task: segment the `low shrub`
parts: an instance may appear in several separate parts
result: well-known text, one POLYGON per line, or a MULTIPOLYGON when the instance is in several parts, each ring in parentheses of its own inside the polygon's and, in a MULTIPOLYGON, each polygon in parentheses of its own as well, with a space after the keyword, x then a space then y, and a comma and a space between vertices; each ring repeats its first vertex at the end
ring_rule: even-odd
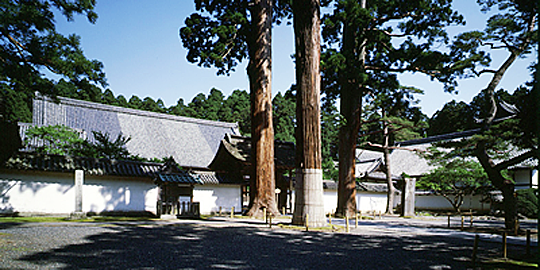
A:
POLYGON ((532 189, 517 190, 517 212, 529 218, 538 218, 538 189, 534 189, 530 188, 532 189))

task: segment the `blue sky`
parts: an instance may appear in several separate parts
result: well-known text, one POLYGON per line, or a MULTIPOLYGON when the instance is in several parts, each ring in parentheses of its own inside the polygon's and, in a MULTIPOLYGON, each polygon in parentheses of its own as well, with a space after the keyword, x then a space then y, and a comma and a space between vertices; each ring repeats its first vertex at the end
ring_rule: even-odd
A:
MULTIPOLYGON (((57 28, 61 33, 68 34, 74 33, 80 36, 83 49, 88 58, 100 60, 104 65, 110 89, 117 95, 124 95, 128 100, 133 94, 143 98, 149 96, 156 100, 161 97, 167 107, 173 105, 182 97, 188 104, 197 93, 208 94, 211 88, 220 89, 227 97, 233 90, 240 89, 248 90, 248 82, 245 70, 245 63, 237 67, 237 71, 228 76, 217 76, 215 69, 201 68, 186 61, 186 51, 182 46, 178 33, 179 29, 184 25, 185 18, 195 11, 193 1, 187 0, 163 0, 159 1, 139 0, 98 0, 96 8, 99 18, 95 24, 91 24, 82 16, 76 17, 74 22, 68 22, 62 17, 57 17, 57 28)), ((420 74, 407 74, 400 77, 402 84, 424 89, 425 94, 418 97, 423 112, 430 116, 447 102, 453 99, 469 102, 489 81, 489 76, 461 81, 458 95, 444 93, 440 84, 432 81, 420 74)), ((294 66, 290 56, 294 50, 294 44, 292 26, 280 26, 273 29, 273 93, 287 90, 294 81, 294 66)), ((480 13, 473 0, 457 0, 457 6, 468 22, 467 26, 450 29, 451 34, 470 29, 482 29, 485 16, 480 13)), ((513 65, 499 86, 511 91, 530 78, 528 67, 530 59, 522 59, 513 65)), ((505 54, 493 55, 495 64, 503 61, 505 54)), ((537 58, 537 52, 532 57, 537 58)))

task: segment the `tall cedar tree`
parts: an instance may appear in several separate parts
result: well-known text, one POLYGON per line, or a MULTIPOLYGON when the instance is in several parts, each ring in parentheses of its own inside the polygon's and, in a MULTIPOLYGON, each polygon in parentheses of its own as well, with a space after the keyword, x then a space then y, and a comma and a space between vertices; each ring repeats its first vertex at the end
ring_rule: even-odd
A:
MULTIPOLYGON (((514 184, 511 178, 505 177, 504 171, 508 168, 532 157, 538 158, 538 135, 531 124, 538 114, 532 113, 525 115, 521 114, 520 120, 506 121, 499 123, 495 122, 498 110, 496 94, 497 87, 506 72, 516 60, 530 54, 538 42, 538 1, 480 0, 478 2, 483 11, 489 11, 495 8, 497 12, 488 19, 486 27, 483 31, 476 31, 466 32, 457 36, 451 47, 451 52, 454 59, 453 69, 460 69, 459 73, 451 73, 455 76, 473 78, 487 75, 492 77, 486 88, 482 90, 485 105, 478 113, 482 121, 480 134, 473 137, 469 144, 474 144, 474 156, 477 157, 493 185, 502 192, 506 228, 511 231, 516 231, 516 199, 514 193, 514 184), (497 163, 497 147, 504 143, 509 142, 523 150, 523 154, 497 163), (507 51, 507 56, 503 63, 497 67, 493 67, 489 53, 500 50, 507 51)), ((525 103, 525 111, 538 113, 532 108, 530 100, 525 103)), ((509 151, 512 147, 506 146, 504 150, 509 151)), ((532 95, 529 88, 528 97, 532 95)))
POLYGON ((247 72, 250 83, 251 105, 252 166, 253 170, 251 177, 250 204, 247 215, 257 216, 262 214, 261 208, 266 208, 269 214, 279 215, 275 202, 274 134, 272 120, 271 87, 271 30, 273 20, 277 22, 287 14, 287 8, 286 1, 258 0, 254 1, 239 1, 215 0, 211 1, 195 0, 197 13, 190 15, 185 21, 186 26, 180 29, 180 34, 184 47, 188 48, 187 60, 204 67, 216 67, 218 75, 228 74, 235 69, 238 63, 247 58, 249 59, 247 72))
POLYGON ((339 177, 337 214, 343 216, 353 216, 356 210, 355 187, 355 152, 361 123, 362 99, 368 94, 377 92, 383 83, 385 88, 398 87, 397 77, 390 75, 405 72, 422 72, 447 84, 447 90, 451 91, 454 84, 451 77, 440 71, 451 58, 447 55, 432 49, 448 40, 444 27, 448 25, 462 23, 462 17, 452 11, 450 0, 429 0, 409 1, 405 0, 387 1, 371 1, 337 0, 332 14, 324 17, 323 35, 326 45, 323 59, 324 87, 327 96, 340 97, 340 111, 343 117, 339 133, 339 177))
POLYGON ((320 111, 320 6, 319 0, 293 0, 293 20, 295 39, 296 65, 297 106, 296 165, 296 181, 295 204, 292 222, 298 225, 306 225, 318 227, 326 225, 326 217, 325 219, 322 185, 320 111))
POLYGON ((93 11, 95 4, 95 0, 56 0, 26 1, 0 0, 0 61, 0 129, 0 162, 21 145, 21 140, 18 135, 17 126, 18 121, 29 121, 31 117, 30 104, 35 92, 39 92, 45 95, 54 96, 58 91, 56 86, 58 82, 47 77, 42 73, 45 69, 64 79, 65 83, 81 89, 93 88, 96 84, 106 86, 102 63, 94 60, 88 60, 84 55, 80 45, 80 39, 77 35, 64 36, 55 30, 55 10, 64 15, 69 22, 78 14, 85 15, 90 22, 94 23, 97 19, 97 14, 93 11))

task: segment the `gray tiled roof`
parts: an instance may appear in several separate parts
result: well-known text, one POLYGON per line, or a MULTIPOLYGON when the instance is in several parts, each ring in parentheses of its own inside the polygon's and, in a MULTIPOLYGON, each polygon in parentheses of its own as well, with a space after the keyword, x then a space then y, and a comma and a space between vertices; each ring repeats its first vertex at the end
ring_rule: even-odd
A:
POLYGON ((219 174, 215 172, 211 171, 205 171, 196 170, 188 172, 184 171, 170 173, 159 173, 155 179, 160 182, 165 182, 185 184, 194 184, 207 185, 230 184, 247 184, 241 179, 234 179, 225 174, 219 174))
MULTIPOLYGON (((251 166, 251 138, 247 137, 231 135, 227 135, 221 142, 221 146, 220 150, 210 165, 211 168, 217 170, 232 170, 231 165, 237 161, 243 163, 243 166, 251 166)), ((274 144, 274 160, 276 168, 281 169, 291 169, 295 168, 295 147, 294 143, 281 141, 276 140, 274 144)))
POLYGON ((131 109, 60 97, 58 103, 49 98, 39 96, 34 99, 33 124, 38 125, 64 125, 79 130, 83 130, 90 140, 92 140, 92 130, 110 134, 111 138, 115 138, 120 134, 131 139, 127 144, 127 149, 132 154, 147 158, 161 158, 173 156, 177 163, 183 167, 207 167, 212 160, 225 134, 239 134, 237 124, 191 118, 151 112, 131 109))
POLYGON ((381 152, 362 149, 357 148, 356 152, 355 173, 357 178, 363 177, 372 172, 379 167, 379 166, 383 161, 383 153, 381 152))
POLYGON ((218 173, 211 171, 205 171, 193 170, 195 171, 190 171, 190 174, 197 178, 200 184, 204 185, 213 184, 213 185, 218 184, 247 184, 242 178, 236 179, 230 177, 229 175, 225 174, 218 173))
MULTIPOLYGON (((377 183, 363 182, 356 182, 356 190, 361 191, 368 192, 383 193, 387 192, 388 189, 386 184, 377 183)), ((338 182, 336 182, 332 180, 323 180, 323 189, 330 190, 337 190, 338 188, 338 182)))
POLYGON ((20 153, 9 158, 2 167, 9 169, 27 170, 34 171, 67 172, 72 172, 76 170, 84 170, 86 174, 93 175, 111 175, 120 176, 143 177, 154 177, 163 167, 162 163, 143 162, 119 160, 100 159, 81 157, 77 157, 54 155, 20 153))
POLYGON ((175 183, 188 184, 198 184, 200 183, 197 178, 194 177, 186 172, 180 173, 176 172, 178 173, 159 173, 156 178, 156 181, 161 182, 175 183))
POLYGON ((427 173, 431 170, 437 168, 432 165, 428 164, 427 160, 419 155, 419 152, 423 151, 429 148, 432 145, 428 143, 426 144, 410 145, 406 148, 410 149, 396 149, 390 154, 391 173, 398 176, 404 173, 412 177, 415 177, 423 175, 427 173))

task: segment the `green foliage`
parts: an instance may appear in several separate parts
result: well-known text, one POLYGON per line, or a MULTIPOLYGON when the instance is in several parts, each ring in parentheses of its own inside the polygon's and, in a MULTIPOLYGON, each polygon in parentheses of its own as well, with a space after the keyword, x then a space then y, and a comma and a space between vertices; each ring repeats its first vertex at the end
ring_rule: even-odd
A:
POLYGON ((272 103, 273 105, 273 112, 274 136, 276 140, 286 141, 291 142, 295 142, 295 133, 296 111, 296 96, 292 89, 288 89, 284 94, 278 93, 274 98, 272 103))
POLYGON ((141 158, 132 156, 127 150, 126 145, 130 140, 130 138, 126 138, 120 133, 115 140, 111 139, 109 134, 93 131, 93 142, 83 139, 80 133, 75 130, 65 126, 59 125, 54 126, 32 127, 27 130, 25 144, 28 147, 32 147, 35 152, 45 154, 67 155, 88 157, 99 158, 128 160, 133 159, 137 160, 141 158))
POLYGON ((395 144, 393 142, 423 138, 427 127, 427 116, 421 112, 418 107, 413 107, 417 102, 413 95, 422 93, 424 92, 416 88, 408 87, 398 87, 398 89, 383 91, 382 90, 375 96, 369 99, 370 103, 364 107, 363 113, 364 123, 360 132, 360 141, 364 142, 383 143, 384 139, 382 130, 384 125, 388 126, 389 145, 395 144))
POLYGON ((429 121, 429 129, 427 130, 428 136, 431 136, 450 133, 460 131, 469 130, 476 127, 473 116, 473 112, 469 105, 462 101, 458 103, 454 100, 445 104, 443 108, 435 113, 429 121))
POLYGON ((335 105, 331 102, 323 102, 321 109, 321 142, 323 175, 324 179, 331 179, 337 181, 339 177, 339 173, 336 167, 336 163, 338 159, 338 134, 341 123, 341 117, 335 105))
POLYGON ((482 167, 478 162, 471 161, 463 158, 450 155, 448 153, 439 151, 435 149, 431 149, 431 153, 423 155, 429 159, 432 165, 438 166, 428 174, 419 179, 417 183, 418 188, 435 192, 435 194, 445 197, 451 204, 456 212, 460 212, 460 206, 462 205, 464 197, 468 195, 472 195, 484 192, 490 188, 489 179, 482 167))
POLYGON ((79 155, 90 157, 98 158, 115 159, 119 159, 123 160, 132 159, 132 157, 128 150, 127 151, 126 145, 132 138, 125 138, 122 134, 118 134, 117 138, 114 140, 111 139, 109 134, 100 132, 93 131, 94 141, 93 143, 86 141, 84 147, 80 152, 79 155))
POLYGON ((517 207, 518 213, 520 213, 527 217, 532 218, 537 218, 539 209, 538 208, 538 189, 526 189, 522 190, 516 190, 517 196, 517 207))
POLYGON ((248 136, 251 131, 251 125, 250 102, 250 97, 247 91, 239 90, 234 90, 232 94, 225 100, 219 112, 219 119, 222 121, 229 122, 238 123, 241 134, 248 136))
POLYGON ((62 1, 58 0, 26 1, 0 0, 0 7, 0 69, 0 113, 3 117, 2 121, 9 121, 28 120, 29 105, 28 101, 36 91, 46 95, 56 95, 61 88, 72 87, 86 91, 93 91, 97 85, 106 86, 102 63, 94 60, 88 60, 84 55, 80 45, 80 38, 75 35, 64 36, 55 31, 55 9, 69 20, 73 20, 74 16, 79 14, 85 15, 92 24, 96 21, 97 16, 94 10, 95 0, 74 0, 62 1), (61 86, 57 87, 58 82, 42 74, 44 69, 59 76, 63 81, 61 86), (17 101, 18 106, 13 106, 11 101, 17 101))
POLYGON ((61 125, 56 125, 52 126, 44 126, 40 127, 36 126, 29 128, 26 132, 25 146, 34 146, 37 153, 64 155, 75 155, 81 149, 85 142, 81 137, 80 133, 68 127, 61 125))
MULTIPOLYGON (((185 25, 180 29, 179 34, 182 41, 183 45, 188 51, 186 58, 190 63, 195 63, 199 66, 207 68, 213 67, 217 69, 217 75, 227 75, 234 71, 237 65, 250 56, 254 49, 253 45, 256 38, 252 34, 252 17, 251 12, 256 6, 249 1, 233 0, 194 0, 197 12, 192 14, 185 19, 185 25)), ((273 19, 274 23, 279 24, 284 20, 290 20, 291 16, 290 7, 290 0, 275 0, 273 4, 273 19)))
POLYGON ((374 92, 384 89, 392 91, 400 88, 395 73, 408 72, 421 72, 439 80, 444 83, 449 91, 455 83, 454 78, 445 76, 443 71, 451 64, 451 56, 435 49, 448 41, 448 36, 445 30, 445 26, 464 24, 462 16, 452 10, 451 2, 442 0, 404 1, 368 1, 365 8, 361 7, 360 1, 346 0, 334 1, 334 10, 329 14, 323 17, 323 26, 322 35, 326 44, 323 54, 323 83, 329 87, 323 87, 324 91, 340 96, 339 89, 344 87, 345 83, 355 83, 374 92))

